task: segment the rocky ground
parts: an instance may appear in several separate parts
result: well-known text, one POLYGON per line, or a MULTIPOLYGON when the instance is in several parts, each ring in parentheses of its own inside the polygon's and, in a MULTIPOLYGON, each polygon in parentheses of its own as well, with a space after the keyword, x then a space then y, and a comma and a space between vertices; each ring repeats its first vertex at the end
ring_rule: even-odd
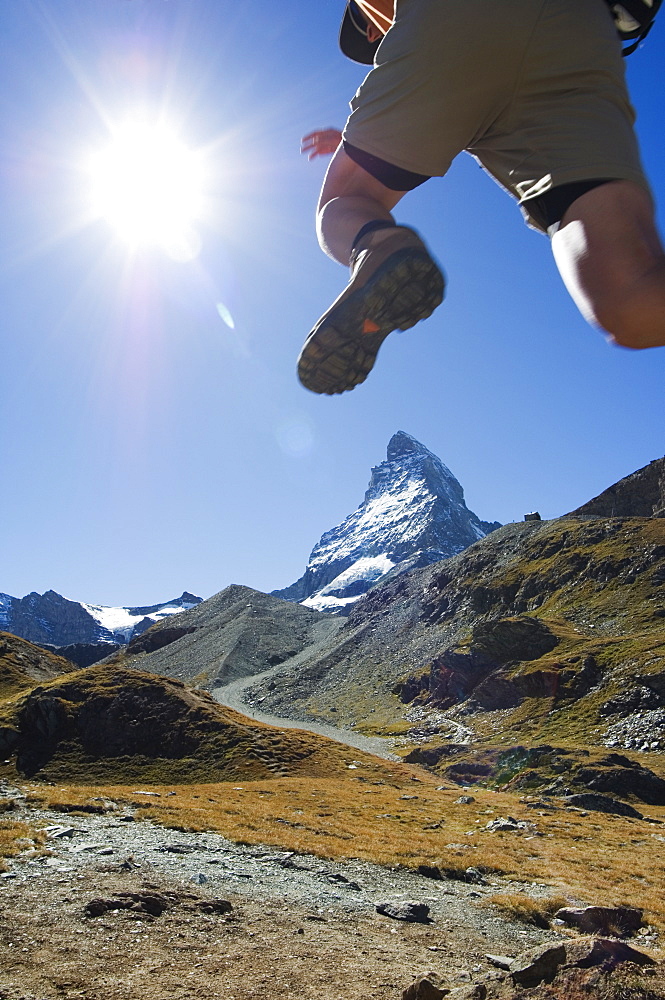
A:
MULTIPOLYGON (((417 975, 436 971, 450 990, 472 983, 499 984, 506 976, 487 955, 517 956, 541 942, 562 940, 562 931, 542 930, 505 919, 487 900, 496 892, 527 890, 526 886, 501 878, 477 884, 433 880, 416 874, 355 861, 344 864, 263 848, 236 845, 219 836, 164 829, 126 815, 65 815, 20 804, 11 817, 47 832, 46 853, 30 850, 8 862, 9 870, 0 877, 0 997, 4 1000, 97 1000, 221 998, 247 1000, 252 997, 397 1000, 417 975), (429 907, 429 923, 408 922, 377 913, 377 903, 402 904, 413 900, 429 907)), ((528 887, 535 896, 546 888, 528 887)))

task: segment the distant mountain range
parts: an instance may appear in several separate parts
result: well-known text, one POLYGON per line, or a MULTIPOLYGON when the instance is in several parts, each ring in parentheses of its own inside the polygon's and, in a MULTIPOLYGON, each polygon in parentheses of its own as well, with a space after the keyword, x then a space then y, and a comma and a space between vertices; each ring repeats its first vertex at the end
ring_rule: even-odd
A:
POLYGON ((104 643, 125 644, 161 619, 184 611, 200 603, 201 598, 185 592, 179 598, 159 604, 145 607, 105 607, 70 601, 51 590, 41 595, 34 592, 20 599, 0 592, 0 629, 40 645, 63 647, 79 644, 104 643))
POLYGON ((313 549, 303 576, 289 587, 271 592, 276 596, 322 611, 347 614, 351 605, 376 584, 418 567, 423 567, 455 555, 500 526, 500 522, 481 521, 465 504, 463 488, 443 462, 409 434, 399 430, 389 441, 386 461, 372 469, 369 485, 362 504, 339 525, 327 531, 313 549))

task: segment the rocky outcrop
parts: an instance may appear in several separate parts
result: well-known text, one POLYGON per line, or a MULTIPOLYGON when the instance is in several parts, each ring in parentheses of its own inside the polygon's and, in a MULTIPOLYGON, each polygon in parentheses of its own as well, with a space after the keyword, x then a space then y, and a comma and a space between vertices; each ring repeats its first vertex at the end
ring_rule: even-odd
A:
POLYGON ((571 516, 618 517, 665 517, 665 457, 653 461, 648 465, 621 480, 582 506, 571 512, 571 516))
POLYGON ((64 646, 56 646, 44 643, 42 647, 66 659, 79 668, 90 666, 117 652, 122 648, 120 644, 109 642, 96 642, 94 643, 75 643, 64 646))
POLYGON ((389 442, 386 461, 372 470, 371 478, 363 503, 339 525, 324 534, 311 553, 305 574, 292 586, 272 593, 289 601, 302 602, 319 610, 346 613, 350 605, 380 581, 455 555, 499 526, 498 522, 483 522, 465 506, 463 488, 443 462, 412 437, 401 430, 389 442))
POLYGON ((437 747, 417 747, 404 757, 405 761, 427 767, 462 785, 483 783, 513 791, 541 789, 544 793, 562 795, 567 803, 580 808, 637 817, 642 814, 616 797, 651 805, 665 805, 665 780, 645 766, 619 754, 602 755, 602 751, 592 755, 588 750, 559 747, 544 744, 536 746, 513 746, 505 749, 485 748, 474 749, 465 744, 446 743, 437 747), (593 790, 600 787, 604 793, 593 790))
POLYGON ((459 650, 454 648, 445 651, 431 662, 428 670, 416 677, 410 677, 396 685, 395 691, 405 702, 428 700, 446 709, 472 695, 481 707, 494 709, 515 706, 526 697, 549 697, 557 692, 561 682, 558 669, 542 670, 512 677, 509 672, 500 669, 504 663, 535 660, 556 648, 560 641, 545 624, 534 618, 521 617, 481 623, 473 629, 470 643, 459 650))

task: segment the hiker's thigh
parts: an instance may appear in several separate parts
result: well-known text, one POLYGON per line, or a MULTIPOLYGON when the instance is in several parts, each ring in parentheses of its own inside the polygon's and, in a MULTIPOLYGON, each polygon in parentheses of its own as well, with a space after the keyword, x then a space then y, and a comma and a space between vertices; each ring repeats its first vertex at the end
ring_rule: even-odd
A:
POLYGON ((618 181, 602 185, 584 194, 571 205, 564 215, 559 229, 552 239, 552 248, 558 268, 571 295, 587 320, 597 323, 611 333, 617 342, 630 347, 646 347, 664 343, 665 333, 665 255, 655 226, 653 200, 644 188, 628 181, 618 181))
POLYGON ((544 228, 539 213, 529 214, 532 201, 555 187, 590 180, 626 180, 647 188, 633 127, 635 116, 627 90, 620 44, 606 0, 547 0, 528 46, 520 80, 513 101, 471 149, 485 167, 520 203, 528 221, 536 228, 544 228))
POLYGON ((376 53, 375 64, 351 102, 351 114, 344 130, 344 142, 401 169, 424 176, 443 176, 454 157, 485 132, 507 106, 517 85, 524 52, 545 0, 402 0, 397 0, 395 21, 376 53))

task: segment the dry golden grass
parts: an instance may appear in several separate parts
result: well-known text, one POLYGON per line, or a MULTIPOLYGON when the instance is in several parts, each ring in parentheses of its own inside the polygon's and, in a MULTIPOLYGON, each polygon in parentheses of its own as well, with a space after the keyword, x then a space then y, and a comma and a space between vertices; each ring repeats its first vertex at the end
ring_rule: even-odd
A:
POLYGON ((39 846, 44 842, 45 836, 26 823, 5 819, 0 819, 0 871, 6 871, 8 867, 2 859, 15 856, 26 850, 31 848, 38 850, 39 846))
MULTIPOLYGON (((569 809, 543 810, 514 794, 473 788, 474 803, 458 804, 459 786, 438 788, 430 775, 412 770, 421 777, 416 782, 405 767, 403 778, 386 781, 361 775, 345 778, 288 778, 215 784, 107 786, 25 786, 32 803, 67 810, 96 807, 94 800, 104 797, 137 809, 136 815, 169 827, 192 831, 215 831, 236 842, 269 845, 334 859, 357 858, 414 868, 421 864, 450 868, 480 867, 544 884, 578 901, 605 905, 627 903, 644 908, 648 920, 665 926, 665 853, 661 839, 663 827, 639 820, 569 809), (491 832, 485 828, 491 819, 509 815, 534 825, 519 832, 491 832), (160 797, 141 795, 142 791, 156 792, 160 797)), ((648 807, 650 817, 665 821, 665 808, 648 807)))
POLYGON ((489 898, 487 902, 493 904, 513 918, 522 922, 542 928, 548 927, 553 916, 560 909, 568 905, 568 899, 563 896, 548 897, 544 899, 533 899, 523 894, 498 894, 489 898))

